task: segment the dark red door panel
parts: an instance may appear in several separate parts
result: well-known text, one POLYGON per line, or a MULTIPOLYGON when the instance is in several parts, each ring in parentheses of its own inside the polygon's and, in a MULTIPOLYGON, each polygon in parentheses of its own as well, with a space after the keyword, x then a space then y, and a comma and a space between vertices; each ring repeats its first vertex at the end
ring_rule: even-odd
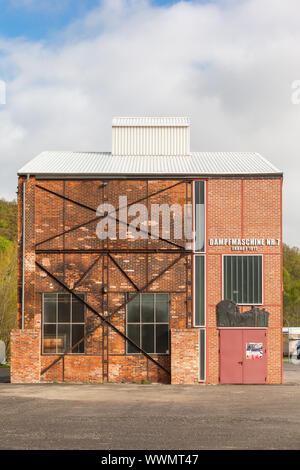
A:
POLYGON ((243 357, 242 350, 243 338, 243 334, 242 330, 220 330, 220 383, 243 383, 243 357))
POLYGON ((266 371, 267 367, 266 352, 267 347, 266 342, 266 330, 243 330, 243 352, 244 358, 243 363, 244 375, 244 379, 243 383, 250 384, 260 384, 266 382, 266 371))
POLYGON ((267 348, 266 339, 266 330, 252 329, 225 329, 220 331, 220 383, 237 384, 260 384, 266 382, 266 373, 267 365, 266 352, 267 348))

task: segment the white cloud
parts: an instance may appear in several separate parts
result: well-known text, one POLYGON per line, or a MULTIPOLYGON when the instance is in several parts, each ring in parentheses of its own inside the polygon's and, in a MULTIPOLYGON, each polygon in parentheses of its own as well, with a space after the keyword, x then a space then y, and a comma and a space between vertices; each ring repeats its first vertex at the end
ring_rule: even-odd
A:
POLYGON ((291 103, 291 83, 300 78, 300 64, 299 57, 300 31, 298 23, 300 5, 298 0, 244 0, 215 3, 182 2, 167 8, 155 8, 146 1, 104 0, 100 7, 55 36, 50 43, 0 40, 0 50, 5 52, 0 59, 0 78, 7 78, 7 106, 0 106, 0 161, 4 169, 1 173, 1 194, 13 197, 16 183, 15 173, 20 166, 44 149, 110 150, 111 146, 111 118, 115 115, 189 115, 192 120, 192 150, 253 150, 261 153, 285 172, 284 198, 285 216, 285 241, 298 245, 300 222, 295 215, 298 200, 300 139, 299 135, 300 107, 291 103))

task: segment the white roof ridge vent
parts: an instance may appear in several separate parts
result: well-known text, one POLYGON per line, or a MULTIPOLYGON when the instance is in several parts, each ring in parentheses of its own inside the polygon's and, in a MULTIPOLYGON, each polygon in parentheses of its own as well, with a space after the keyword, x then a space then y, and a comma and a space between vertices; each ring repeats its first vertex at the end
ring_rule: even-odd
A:
POLYGON ((115 117, 112 122, 112 156, 183 156, 190 155, 190 120, 186 117, 115 117))
POLYGON ((190 119, 187 117, 114 117, 112 121, 112 126, 115 127, 159 127, 186 127, 190 126, 190 119))

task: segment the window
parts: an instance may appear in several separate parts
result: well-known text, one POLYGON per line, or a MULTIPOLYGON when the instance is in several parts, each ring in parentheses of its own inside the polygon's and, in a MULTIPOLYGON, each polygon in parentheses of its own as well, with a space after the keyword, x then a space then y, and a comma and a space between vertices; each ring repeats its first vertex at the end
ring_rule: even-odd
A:
POLYGON ((223 298, 234 301, 238 304, 262 304, 262 255, 254 256, 226 256, 224 258, 223 270, 224 288, 224 293, 223 298))
POLYGON ((194 287, 194 297, 195 301, 194 308, 195 311, 194 326, 205 326, 205 257, 196 255, 194 259, 195 266, 194 267, 195 272, 194 287))
MULTIPOLYGON (((63 354, 79 341, 84 337, 85 315, 84 305, 75 297, 70 294, 52 293, 43 293, 43 353, 50 354, 63 354)), ((80 354, 84 353, 84 340, 70 353, 75 354, 80 354)), ((80 298, 84 299, 84 294, 77 294, 80 298)))
POLYGON ((205 379, 205 329, 200 329, 199 332, 199 343, 200 341, 199 348, 199 379, 200 381, 204 381, 205 379))
POLYGON ((205 195, 204 197, 205 191, 205 181, 194 181, 194 200, 195 222, 195 252, 205 252, 205 195))
MULTIPOLYGON (((127 336, 136 344, 145 351, 149 353, 169 354, 169 298, 168 294, 139 294, 127 304, 127 336)), ((127 354, 140 353, 134 346, 127 342, 127 354)))

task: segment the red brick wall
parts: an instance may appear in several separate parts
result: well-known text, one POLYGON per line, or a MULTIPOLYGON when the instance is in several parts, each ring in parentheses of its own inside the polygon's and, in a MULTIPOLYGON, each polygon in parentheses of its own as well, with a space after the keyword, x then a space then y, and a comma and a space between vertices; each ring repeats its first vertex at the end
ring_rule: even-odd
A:
POLYGON ((171 329, 171 384, 194 384, 199 382, 199 329, 185 329, 171 329))
MULTIPOLYGON (((123 303, 127 292, 135 292, 135 287, 120 270, 124 270, 140 290, 178 257, 175 246, 159 240, 99 240, 95 233, 97 221, 87 222, 95 218, 95 211, 99 204, 106 201, 118 208, 118 195, 127 195, 129 204, 170 186, 180 181, 144 180, 114 180, 105 185, 103 181, 37 181, 32 176, 26 184, 26 230, 25 319, 24 346, 26 350, 26 329, 41 329, 42 292, 64 292, 63 288, 35 266, 36 260, 71 289, 79 293, 85 293, 87 302, 103 315, 110 313, 123 303), (91 208, 81 207, 40 189, 38 185, 65 196, 91 208), (114 259, 121 269, 105 255, 100 256, 99 250, 110 249, 114 259), (108 308, 104 306, 102 289, 104 284, 108 284, 108 308), (73 227, 83 223, 84 226, 68 232, 73 227), (83 253, 69 251, 74 249, 87 251, 83 253), (137 253, 125 252, 132 249, 141 251, 137 253), (155 252, 156 249, 166 250, 162 253, 155 252), (58 238, 48 239, 63 232, 58 238), (122 253, 115 253, 119 249, 126 250, 122 253), (86 272, 96 260, 93 268, 86 272), (105 272, 106 261, 108 268, 105 272)), ((211 238, 281 238, 281 180, 268 178, 222 179, 208 179, 206 187, 207 196, 206 313, 206 382, 219 383, 218 331, 216 324, 216 305, 222 298, 222 254, 233 254, 230 247, 210 247, 207 242, 211 238)), ((268 331, 268 381, 273 384, 281 381, 281 370, 282 283, 281 278, 282 256, 282 246, 276 247, 260 247, 257 252, 264 254, 264 306, 270 313, 270 325, 268 331)), ((156 281, 146 288, 144 292, 168 292, 170 296, 170 329, 184 331, 189 338, 198 338, 198 329, 186 330, 191 327, 192 302, 191 297, 191 255, 186 255, 156 281)), ((126 355, 125 340, 110 329, 108 339, 109 363, 109 381, 126 382, 147 380, 155 382, 170 382, 168 374, 141 355, 126 355)), ((50 369, 41 377, 41 381, 102 381, 103 329, 101 325, 86 341, 86 356, 68 356, 50 369)), ((185 182, 145 200, 150 210, 150 203, 177 203, 183 207, 191 193, 191 185, 185 182)), ((18 325, 21 326, 22 210, 22 186, 24 178, 19 179, 19 300, 18 325)), ((110 318, 112 322, 121 332, 126 332, 126 312, 124 307, 110 318)), ((172 354, 155 358, 167 369, 175 367, 176 349, 172 354)), ((87 310, 87 330, 100 325, 99 319, 91 312, 87 310)), ((41 354, 41 370, 54 361, 55 357, 41 354)), ((12 354, 13 371, 19 367, 17 348, 12 354)), ((171 241, 184 245, 172 236, 171 241)), ((183 375, 185 370, 191 364, 184 364, 183 375)), ((179 341, 178 354, 182 353, 179 341)), ((20 332, 19 342, 21 347, 22 337, 20 332)), ((250 307, 240 307, 244 311, 250 307)))
MULTIPOLYGON (((248 178, 244 179, 208 180, 207 185, 207 241, 211 238, 281 238, 280 246, 261 246, 255 252, 246 251, 242 252, 232 251, 231 247, 207 246, 207 379, 208 383, 219 383, 218 331, 216 325, 216 305, 222 298, 222 254, 263 254, 263 305, 259 308, 263 307, 270 313, 268 333, 268 383, 280 383, 282 379, 281 339, 282 325, 282 239, 281 216, 282 212, 281 191, 281 179, 248 178)), ((249 310, 252 306, 240 306, 241 312, 249 310)))
MULTIPOLYGON (((191 283, 187 284, 187 279, 191 279, 191 270, 186 268, 187 263, 191 266, 191 256, 180 258, 175 246, 165 242, 151 239, 134 241, 126 240, 99 240, 95 233, 97 222, 86 223, 96 216, 96 208, 105 201, 118 207, 118 195, 126 195, 129 204, 143 198, 147 205, 147 195, 172 187, 152 197, 151 202, 159 204, 172 202, 183 206, 187 201, 187 190, 191 195, 191 185, 185 182, 173 187, 178 181, 110 181, 105 187, 102 181, 37 181, 32 177, 26 184, 26 234, 26 259, 30 258, 30 263, 26 263, 25 300, 27 306, 25 328, 34 325, 40 328, 42 312, 42 292, 64 292, 63 288, 34 265, 36 260, 61 281, 76 292, 86 294, 86 301, 102 315, 106 315, 112 312, 124 302, 126 293, 135 291, 134 283, 140 290, 176 260, 176 266, 170 268, 158 279, 146 287, 145 292, 168 292, 170 296, 170 327, 186 327, 191 321, 191 301, 186 299, 191 297, 191 283), (107 248, 114 250, 122 249, 126 251, 121 254, 110 252, 114 259, 121 269, 106 255, 99 256, 99 251, 107 248), (79 202, 88 207, 81 207, 41 189, 39 186, 79 202), (103 305, 103 284, 108 284, 107 307, 103 305), (168 251, 160 253, 142 253, 147 250, 164 249, 168 251), (84 226, 68 232, 69 228, 85 223, 84 226), (130 253, 125 250, 140 249, 140 253, 130 253), (69 252, 75 250, 87 250, 84 253, 69 252), (104 273, 104 263, 107 263, 108 271, 104 273), (133 283, 123 274, 122 270, 130 277, 133 283), (48 239, 63 232, 59 237, 48 239)), ((61 360, 41 376, 41 381, 102 381, 103 330, 99 319, 88 309, 86 315, 87 331, 99 325, 96 331, 86 339, 86 356, 69 356, 61 360)), ((109 364, 108 363, 109 381, 136 381, 169 382, 169 375, 142 355, 126 355, 125 340, 110 328, 108 338, 109 364)), ((126 333, 126 311, 123 307, 119 312, 113 315, 110 320, 121 332, 126 333)), ((57 356, 41 355, 41 371, 53 362, 57 356)), ((152 356, 166 368, 170 369, 170 356, 152 356)), ((22 188, 23 180, 20 180, 19 206, 19 223, 21 228, 22 188)), ((183 245, 185 241, 175 241, 173 235, 174 227, 171 227, 171 240, 183 245)), ((23 259, 20 246, 19 260, 23 259)), ((20 279, 22 264, 20 260, 20 279)), ((21 307, 19 304, 19 320, 21 307)))
POLYGON ((16 329, 11 332, 11 371, 10 369, 12 383, 36 383, 40 381, 40 351, 41 337, 39 329, 16 329))

